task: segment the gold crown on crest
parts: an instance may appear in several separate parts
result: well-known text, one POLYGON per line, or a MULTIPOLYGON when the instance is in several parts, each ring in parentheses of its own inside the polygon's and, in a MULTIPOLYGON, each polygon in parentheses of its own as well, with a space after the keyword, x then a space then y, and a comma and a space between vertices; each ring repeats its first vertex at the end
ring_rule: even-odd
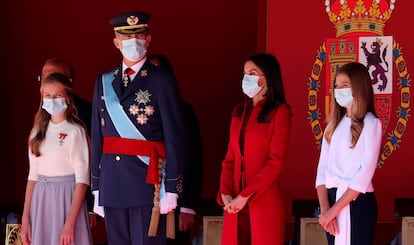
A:
POLYGON ((331 5, 331 0, 325 0, 326 11, 330 21, 334 24, 337 31, 336 35, 337 37, 346 35, 357 32, 362 33, 383 35, 383 29, 387 20, 389 20, 395 4, 396 0, 335 0, 331 5))

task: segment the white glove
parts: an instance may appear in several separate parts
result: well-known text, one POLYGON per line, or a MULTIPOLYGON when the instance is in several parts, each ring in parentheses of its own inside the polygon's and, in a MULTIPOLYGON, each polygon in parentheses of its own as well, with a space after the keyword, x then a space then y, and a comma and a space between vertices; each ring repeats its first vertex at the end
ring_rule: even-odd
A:
POLYGON ((104 208, 103 206, 99 206, 99 191, 97 190, 93 191, 92 192, 94 196, 94 203, 93 212, 104 218, 105 216, 104 212, 104 208))
POLYGON ((165 197, 161 198, 160 203, 160 213, 162 214, 166 214, 170 212, 176 208, 177 206, 177 204, 178 194, 174 193, 166 192, 166 193, 165 197))

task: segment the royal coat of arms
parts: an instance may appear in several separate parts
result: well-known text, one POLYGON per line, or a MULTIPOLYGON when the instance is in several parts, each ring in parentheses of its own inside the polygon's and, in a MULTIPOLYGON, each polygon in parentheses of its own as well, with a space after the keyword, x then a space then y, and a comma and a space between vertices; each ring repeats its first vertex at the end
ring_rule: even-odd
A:
POLYGON ((407 125, 410 111, 410 85, 411 79, 405 62, 400 44, 395 41, 393 36, 383 36, 383 29, 395 6, 395 0, 388 1, 382 0, 338 0, 334 1, 326 0, 325 6, 329 19, 334 25, 337 31, 335 38, 327 38, 318 51, 308 83, 308 117, 317 146, 320 148, 325 125, 324 120, 328 114, 332 93, 331 88, 337 71, 343 64, 354 61, 364 64, 369 70, 375 95, 375 101, 377 113, 383 124, 384 144, 378 162, 379 167, 398 148, 407 125), (322 72, 325 65, 325 74, 322 72))

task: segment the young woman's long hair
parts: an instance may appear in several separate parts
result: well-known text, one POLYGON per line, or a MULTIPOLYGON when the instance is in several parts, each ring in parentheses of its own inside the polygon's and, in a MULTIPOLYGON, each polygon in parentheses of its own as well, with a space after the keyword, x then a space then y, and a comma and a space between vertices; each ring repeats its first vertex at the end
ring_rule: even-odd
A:
MULTIPOLYGON (((352 137, 351 142, 351 148, 355 147, 364 126, 364 117, 369 112, 377 116, 375 108, 374 94, 370 76, 368 69, 363 64, 356 62, 351 62, 344 65, 337 71, 336 76, 340 74, 344 74, 349 77, 352 89, 352 93, 354 98, 351 110, 351 120, 351 133, 352 137)), ((339 105, 332 94, 330 115, 327 119, 327 127, 325 135, 326 140, 330 142, 333 133, 340 121, 345 115, 347 113, 347 109, 340 106, 339 105)), ((335 86, 335 80, 332 87, 332 93, 333 93, 335 86)))
MULTIPOLYGON (((280 104, 285 104, 289 106, 286 101, 283 84, 282 77, 281 69, 278 61, 275 56, 267 53, 257 53, 249 57, 246 61, 252 61, 263 73, 266 81, 267 87, 267 91, 265 95, 266 99, 265 103, 262 110, 259 115, 258 122, 269 122, 269 114, 272 109, 276 109, 280 104)), ((251 101, 250 104, 244 102, 238 105, 233 113, 234 116, 241 116, 243 112, 245 106, 251 106, 251 101)))
POLYGON ((74 103, 73 94, 73 85, 68 77, 60 73, 53 73, 48 76, 41 82, 40 91, 40 104, 37 112, 35 116, 33 130, 31 136, 34 136, 29 139, 29 144, 32 154, 38 157, 41 155, 39 148, 45 137, 48 125, 51 119, 51 115, 46 111, 42 108, 43 102, 43 87, 45 84, 58 83, 64 85, 65 89, 67 108, 65 112, 66 120, 70 123, 76 124, 80 126, 86 130, 86 126, 79 118, 77 109, 74 103))

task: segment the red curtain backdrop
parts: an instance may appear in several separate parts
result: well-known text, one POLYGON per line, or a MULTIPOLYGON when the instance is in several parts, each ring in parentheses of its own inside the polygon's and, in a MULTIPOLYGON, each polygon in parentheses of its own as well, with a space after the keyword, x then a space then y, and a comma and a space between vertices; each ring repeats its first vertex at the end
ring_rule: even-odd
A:
MULTIPOLYGON (((287 98, 293 109, 293 128, 286 165, 280 180, 286 197, 286 221, 292 221, 291 204, 293 199, 316 199, 314 181, 319 153, 308 121, 308 79, 319 48, 327 37, 335 37, 335 30, 325 11, 324 0, 314 1, 294 1, 238 0, 222 1, 218 0, 204 1, 131 1, 123 0, 110 2, 94 1, 31 1, 17 0, 0 2, 0 20, 2 24, 2 55, 0 69, 2 76, 1 102, 3 133, 3 145, 1 149, 0 182, 1 190, 0 205, 23 204, 28 167, 27 156, 27 139, 39 101, 39 85, 36 80, 45 59, 58 56, 68 59, 75 67, 75 90, 82 97, 91 99, 95 76, 99 73, 119 64, 122 58, 112 43, 113 33, 108 21, 113 16, 128 10, 142 10, 152 14, 152 42, 150 52, 166 54, 172 61, 179 81, 183 97, 193 105, 198 115, 203 136, 204 152, 204 177, 203 198, 214 198, 218 187, 221 161, 226 151, 231 108, 241 99, 240 83, 244 61, 251 54, 258 51, 267 51, 276 55, 281 63, 287 98)), ((414 171, 412 146, 414 139, 413 127, 409 121, 400 146, 376 172, 374 183, 379 202, 380 221, 394 221, 393 202, 396 197, 414 197, 414 171)), ((414 37, 410 18, 414 4, 410 1, 397 1, 390 20, 386 23, 384 35, 391 35, 402 45, 409 72, 414 72, 414 37)), ((391 117, 395 118, 395 108, 391 117)))

